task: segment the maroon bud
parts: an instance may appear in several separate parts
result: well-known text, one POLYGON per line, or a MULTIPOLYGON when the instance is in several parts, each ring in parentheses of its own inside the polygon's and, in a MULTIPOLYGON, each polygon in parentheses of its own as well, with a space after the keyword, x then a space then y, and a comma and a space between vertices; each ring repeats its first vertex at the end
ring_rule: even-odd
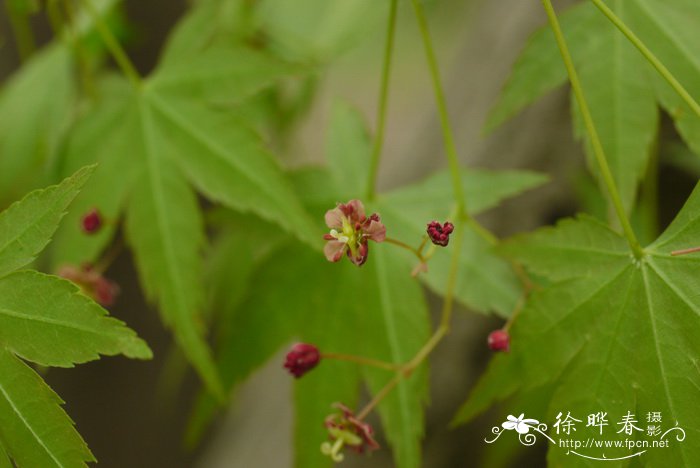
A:
POLYGON ((509 334, 504 330, 499 329, 491 332, 488 338, 488 342, 489 348, 493 351, 500 351, 509 352, 509 334))
POLYGON ((100 212, 95 208, 93 208, 84 215, 81 221, 81 225, 84 232, 88 234, 93 234, 99 231, 103 224, 103 220, 100 212))
POLYGON ((454 231, 454 226, 451 222, 446 222, 442 225, 436 221, 431 221, 427 226, 427 233, 431 240, 433 244, 443 246, 447 246, 449 242, 449 235, 454 231))
POLYGON ((284 367, 293 375, 297 378, 299 378, 318 364, 320 360, 320 354, 318 348, 314 345, 303 343, 299 343, 292 346, 286 357, 286 361, 284 367))

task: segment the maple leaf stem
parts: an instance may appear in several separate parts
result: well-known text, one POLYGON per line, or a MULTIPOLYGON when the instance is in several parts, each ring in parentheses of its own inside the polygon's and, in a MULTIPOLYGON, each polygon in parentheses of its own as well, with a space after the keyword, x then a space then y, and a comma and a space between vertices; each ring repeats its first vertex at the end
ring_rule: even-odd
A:
POLYGON ((601 0, 590 0, 603 14, 640 52, 645 58, 659 73, 692 110, 700 118, 700 106, 690 94, 668 69, 629 27, 601 0))
POLYGON ((638 241, 622 204, 619 193, 598 134, 581 85, 555 11, 550 0, 541 0, 547 15, 566 68, 574 95, 578 104, 603 181, 633 255, 638 259, 642 258, 644 253, 638 241))
POLYGON ((93 4, 91 0, 81 0, 83 5, 91 17, 98 32, 115 61, 126 77, 133 86, 137 88, 141 87, 142 81, 141 77, 122 47, 109 28, 102 19, 93 4))
POLYGON ((373 200, 376 193, 376 183, 378 171, 384 140, 385 128, 391 67, 394 44, 398 0, 391 0, 388 21, 381 79, 379 102, 377 113, 377 126, 375 134, 367 184, 367 200, 373 200))

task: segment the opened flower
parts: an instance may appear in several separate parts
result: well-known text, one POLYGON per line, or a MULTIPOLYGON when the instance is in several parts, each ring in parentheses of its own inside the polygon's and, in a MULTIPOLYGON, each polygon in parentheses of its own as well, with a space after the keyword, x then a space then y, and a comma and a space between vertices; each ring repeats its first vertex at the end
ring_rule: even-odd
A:
POLYGON ((326 212, 325 219, 327 226, 331 229, 330 233, 325 235, 324 239, 328 241, 324 248, 324 253, 327 259, 332 262, 338 262, 345 253, 354 264, 360 266, 365 263, 368 255, 368 241, 383 242, 386 236, 386 227, 381 223, 379 215, 375 213, 366 217, 363 204, 358 200, 352 200, 345 204, 340 204, 335 208, 326 212))
POLYGON ((335 403, 333 406, 341 411, 341 413, 335 413, 328 416, 324 423, 328 431, 331 440, 323 443, 321 446, 321 452, 331 457, 336 462, 341 462, 344 458, 342 450, 345 446, 349 446, 358 453, 362 453, 366 450, 376 450, 381 446, 374 440, 372 426, 358 419, 351 410, 341 403, 335 403))
POLYGON ((449 242, 449 235, 454 231, 454 226, 451 222, 446 222, 442 225, 436 221, 431 221, 427 226, 426 231, 429 237, 433 244, 443 246, 447 246, 449 242))

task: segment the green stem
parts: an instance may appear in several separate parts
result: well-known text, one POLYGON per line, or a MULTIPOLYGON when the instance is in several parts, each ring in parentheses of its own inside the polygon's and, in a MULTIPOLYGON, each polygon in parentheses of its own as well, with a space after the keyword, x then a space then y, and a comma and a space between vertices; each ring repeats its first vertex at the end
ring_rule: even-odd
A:
POLYGON ((134 87, 139 88, 142 83, 141 77, 123 49, 115 37, 102 19, 98 12, 95 8, 91 0, 82 0, 82 4, 86 9, 91 17, 98 32, 117 64, 124 74, 134 87))
POLYGON ((627 38, 642 54, 646 59, 660 74, 693 111, 696 115, 700 117, 700 106, 695 100, 673 75, 639 38, 626 25, 602 0, 590 0, 627 38))
POLYGON ((381 155, 383 147, 385 130, 389 85, 395 33, 398 0, 391 0, 387 29, 382 72, 380 90, 379 104, 377 114, 377 127, 375 135, 367 185, 367 199, 372 200, 376 193, 376 183, 381 155))
POLYGON ((416 249, 405 243, 396 239, 386 237, 384 242, 395 245, 409 251, 415 255, 421 262, 425 262, 426 260, 419 249, 416 249))
POLYGON ((21 62, 25 62, 31 55, 35 49, 35 43, 30 23, 28 14, 18 11, 10 5, 10 0, 6 0, 6 9, 15 39, 18 54, 21 62))
POLYGON ((464 216, 469 217, 466 211, 464 192, 460 172, 460 167, 451 127, 449 121, 446 102, 443 90, 438 66, 427 22, 423 8, 419 0, 412 0, 412 4, 419 27, 423 42, 434 91, 438 113, 440 117, 443 139, 447 156, 455 198, 458 205, 458 212, 464 214, 464 216))
POLYGON ((325 352, 320 355, 324 359, 331 359, 340 360, 357 363, 357 364, 370 366, 393 371, 400 370, 401 365, 387 362, 370 358, 359 356, 346 354, 329 352, 325 352))
POLYGON ((613 177, 586 101, 585 96, 555 12, 552 5, 551 0, 541 0, 546 12, 562 56, 568 74, 572 89, 577 100, 598 166, 605 185, 633 255, 638 259, 642 258, 643 251, 636 237, 625 212, 613 177))
POLYGON ((461 251, 463 236, 462 230, 464 226, 461 218, 455 222, 455 239, 451 259, 451 264, 447 282, 447 288, 442 310, 440 322, 438 327, 430 338, 413 357, 413 358, 404 365, 400 367, 400 371, 386 384, 364 408, 358 413, 357 418, 361 420, 369 414, 391 391, 403 379, 409 377, 418 366, 422 364, 446 335, 448 334, 453 309, 454 297, 454 292, 459 268, 459 259, 461 251))

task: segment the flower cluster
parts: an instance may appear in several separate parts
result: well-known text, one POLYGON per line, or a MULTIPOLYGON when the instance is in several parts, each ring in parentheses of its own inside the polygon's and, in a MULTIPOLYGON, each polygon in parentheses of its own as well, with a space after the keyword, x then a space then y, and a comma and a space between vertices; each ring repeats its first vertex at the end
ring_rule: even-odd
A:
POLYGON ((326 419, 324 424, 328 431, 330 441, 324 442, 321 447, 321 452, 331 457, 336 462, 341 462, 345 456, 341 453, 344 446, 352 447, 358 453, 362 453, 366 450, 370 451, 379 449, 379 445, 374 438, 373 433, 373 427, 357 418, 351 410, 341 403, 336 403, 332 406, 340 410, 340 413, 336 413, 329 415, 326 419))
POLYGON ((119 286, 114 282, 106 278, 89 264, 84 264, 79 268, 72 265, 66 265, 61 267, 58 272, 58 275, 77 284, 86 295, 92 298, 101 305, 107 307, 113 304, 119 292, 119 286))
POLYGON ((296 343, 290 350, 286 356, 286 360, 284 366, 295 378, 299 378, 312 369, 320 362, 320 354, 318 348, 312 344, 302 343, 296 343))
POLYGON ((431 221, 427 226, 426 230, 429 237, 433 244, 443 246, 447 246, 449 242, 449 235, 454 231, 454 226, 451 222, 446 222, 442 225, 436 221, 431 221))
POLYGON ((345 253, 353 263, 359 266, 364 264, 368 255, 368 241, 383 242, 386 237, 386 227, 381 223, 379 215, 375 213, 366 217, 363 204, 358 200, 351 200, 345 204, 338 204, 336 208, 326 212, 325 219, 327 226, 331 229, 330 233, 325 235, 324 239, 328 241, 324 248, 324 253, 327 259, 332 262, 338 262, 345 253))

